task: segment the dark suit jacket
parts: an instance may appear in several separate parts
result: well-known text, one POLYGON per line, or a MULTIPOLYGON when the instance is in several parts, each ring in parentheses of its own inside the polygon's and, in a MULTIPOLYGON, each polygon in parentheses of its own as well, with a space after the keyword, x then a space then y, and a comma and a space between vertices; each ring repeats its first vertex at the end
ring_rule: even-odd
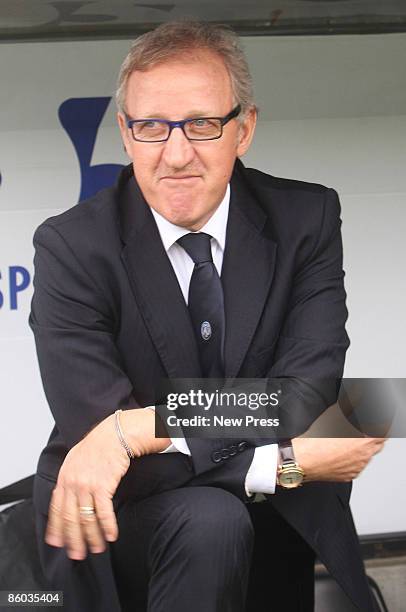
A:
MULTIPOLYGON (((39 460, 34 490, 39 540, 42 536, 51 493, 60 467, 68 450, 82 439, 89 430, 119 407, 128 408, 154 404, 160 378, 194 378, 200 375, 197 349, 186 305, 153 218, 128 166, 123 170, 116 185, 41 225, 35 233, 35 279, 30 324, 34 332, 44 387, 56 424, 39 460)), ((288 386, 304 378, 340 379, 348 342, 344 327, 347 315, 343 282, 339 203, 336 192, 321 185, 277 178, 245 167, 237 160, 231 182, 231 199, 222 274, 226 315, 225 368, 227 377, 284 377, 288 386)), ((305 538, 358 607, 366 612, 372 608, 349 506, 349 485, 312 483, 294 491, 277 491, 271 502, 305 538)), ((223 453, 224 459, 217 462, 215 450, 228 448, 229 441, 188 439, 193 459, 180 454, 147 456, 135 461, 118 487, 114 505, 170 487, 210 484, 226 488, 245 500, 244 480, 256 446, 274 439, 245 440, 238 453, 223 453)), ((119 611, 107 553, 89 556, 80 566, 92 569, 93 610, 119 611)), ((79 562, 68 563, 64 552, 40 542, 42 557, 50 575, 56 576, 58 567, 69 572, 79 562)), ((300 392, 293 420, 301 434, 327 405, 302 402, 300 392)), ((335 401, 335 391, 325 402, 335 401)))

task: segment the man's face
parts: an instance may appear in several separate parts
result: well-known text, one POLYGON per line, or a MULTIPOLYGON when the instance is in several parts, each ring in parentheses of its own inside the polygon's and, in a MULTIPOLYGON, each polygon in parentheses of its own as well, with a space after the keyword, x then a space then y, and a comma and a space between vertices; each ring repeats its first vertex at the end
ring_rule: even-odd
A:
MULTIPOLYGON (((174 128, 167 142, 149 143, 135 142, 122 114, 117 115, 126 151, 132 160, 136 179, 148 204, 170 222, 196 231, 206 223, 223 199, 232 171, 236 157, 245 154, 252 139, 256 118, 255 110, 251 110, 242 124, 235 118, 224 126, 222 138, 210 141, 189 141, 180 128, 174 128)), ((161 118, 173 121, 206 116, 223 117, 232 110, 234 103, 229 75, 222 59, 216 54, 208 50, 201 50, 191 58, 187 56, 180 56, 155 66, 145 72, 133 71, 128 81, 126 105, 128 116, 133 119, 161 118)))

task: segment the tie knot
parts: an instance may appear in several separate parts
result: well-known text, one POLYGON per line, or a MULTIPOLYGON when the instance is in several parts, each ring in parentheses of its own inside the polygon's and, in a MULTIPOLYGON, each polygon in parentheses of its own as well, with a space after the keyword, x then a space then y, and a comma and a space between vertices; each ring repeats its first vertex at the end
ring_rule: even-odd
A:
POLYGON ((197 233, 189 233, 178 239, 177 241, 188 254, 194 262, 196 264, 200 264, 208 262, 213 262, 211 250, 210 236, 202 232, 197 233))

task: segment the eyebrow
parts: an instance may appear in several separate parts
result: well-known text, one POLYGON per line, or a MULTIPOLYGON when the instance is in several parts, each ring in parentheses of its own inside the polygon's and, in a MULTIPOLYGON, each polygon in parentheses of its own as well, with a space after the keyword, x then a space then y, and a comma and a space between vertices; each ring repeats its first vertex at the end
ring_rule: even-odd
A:
MULTIPOLYGON (((181 118, 184 119, 203 117, 210 117, 221 116, 219 115, 213 114, 209 112, 201 110, 192 110, 183 117, 181 118)), ((149 113, 138 117, 141 119, 163 119, 170 120, 165 117, 165 113, 149 113)), ((181 120, 180 118, 176 120, 181 120)))

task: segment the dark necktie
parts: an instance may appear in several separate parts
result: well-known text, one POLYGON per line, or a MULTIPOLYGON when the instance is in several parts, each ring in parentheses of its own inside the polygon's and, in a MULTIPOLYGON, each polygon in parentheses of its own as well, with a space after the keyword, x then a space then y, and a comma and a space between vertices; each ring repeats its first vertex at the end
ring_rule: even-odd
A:
POLYGON ((188 308, 197 341, 203 377, 212 378, 220 378, 224 377, 223 354, 225 327, 224 304, 223 291, 220 278, 213 262, 209 235, 204 233, 189 233, 177 240, 195 263, 189 287, 188 302, 188 308))

